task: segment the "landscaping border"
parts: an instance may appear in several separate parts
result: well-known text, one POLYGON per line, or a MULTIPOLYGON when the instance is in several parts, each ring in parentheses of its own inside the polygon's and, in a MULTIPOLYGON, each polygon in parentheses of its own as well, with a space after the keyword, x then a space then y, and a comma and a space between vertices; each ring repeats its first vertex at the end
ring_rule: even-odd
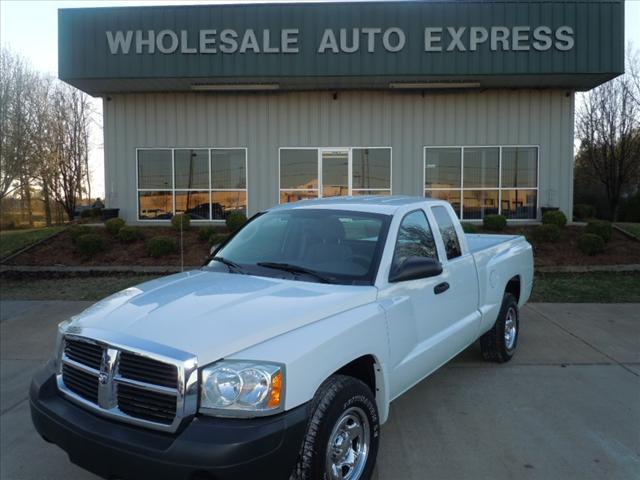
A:
POLYGON ((37 241, 23 248, 9 254, 8 256, 0 258, 0 264, 4 264, 4 263, 21 254, 40 244, 53 238, 61 234, 67 230, 69 226, 65 226, 65 227, 58 231, 53 233, 52 234, 37 241))

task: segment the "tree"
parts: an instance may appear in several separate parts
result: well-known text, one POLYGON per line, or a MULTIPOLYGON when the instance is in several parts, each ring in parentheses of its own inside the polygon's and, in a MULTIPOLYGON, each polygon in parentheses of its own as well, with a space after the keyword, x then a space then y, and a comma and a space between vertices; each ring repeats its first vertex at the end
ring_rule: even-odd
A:
MULTIPOLYGON (((577 112, 576 129, 580 142, 580 148, 576 160, 576 166, 589 178, 601 184, 604 190, 610 218, 616 220, 623 195, 630 190, 637 189, 638 181, 640 177, 640 105, 637 101, 638 96, 638 86, 630 75, 624 75, 597 87, 584 95, 582 104, 577 112)), ((638 69, 637 55, 630 54, 627 58, 635 63, 628 70, 638 69)))

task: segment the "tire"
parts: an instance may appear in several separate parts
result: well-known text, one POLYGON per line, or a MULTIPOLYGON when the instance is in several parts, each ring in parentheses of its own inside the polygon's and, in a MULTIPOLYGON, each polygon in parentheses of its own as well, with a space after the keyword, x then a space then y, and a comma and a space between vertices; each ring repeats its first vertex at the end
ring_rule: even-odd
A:
POLYGON ((345 478, 345 480, 369 480, 374 469, 379 443, 379 415, 374 397, 368 386, 358 379, 343 375, 333 375, 322 384, 311 402, 310 415, 307 431, 300 450, 298 461, 289 480, 332 480, 336 478, 345 478), (342 477, 337 477, 332 474, 332 467, 338 468, 344 459, 348 458, 352 454, 353 463, 346 461, 342 467, 342 477), (351 442, 345 434, 346 430, 351 432, 351 442), (332 455, 329 446, 332 442, 335 450, 332 455))
POLYGON ((497 319, 493 327, 480 338, 480 344, 482 356, 485 360, 500 363, 508 362, 513 356, 517 347, 519 332, 519 314, 517 300, 511 293, 505 293, 500 311, 497 319))

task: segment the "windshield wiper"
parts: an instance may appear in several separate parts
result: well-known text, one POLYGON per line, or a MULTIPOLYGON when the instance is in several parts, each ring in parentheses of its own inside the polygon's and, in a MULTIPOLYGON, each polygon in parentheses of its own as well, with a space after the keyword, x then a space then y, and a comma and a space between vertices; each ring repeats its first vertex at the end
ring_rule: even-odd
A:
POLYGON ((208 259, 207 263, 211 261, 216 261, 221 263, 228 267, 230 271, 234 271, 238 273, 244 274, 245 273, 240 265, 234 262, 219 256, 215 256, 208 259))
POLYGON ((292 273, 306 274, 314 277, 319 280, 323 283, 334 283, 333 280, 311 269, 300 266, 285 263, 273 262, 258 262, 257 265, 260 266, 274 269, 286 271, 292 273))

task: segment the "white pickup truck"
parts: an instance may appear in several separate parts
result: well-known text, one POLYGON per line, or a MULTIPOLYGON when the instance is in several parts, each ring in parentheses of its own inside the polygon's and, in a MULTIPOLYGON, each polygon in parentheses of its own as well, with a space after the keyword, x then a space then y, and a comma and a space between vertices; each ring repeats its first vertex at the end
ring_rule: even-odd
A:
POLYGON ((71 461, 106 478, 208 480, 255 478, 358 480, 370 478, 376 460, 381 426, 388 418, 390 403, 478 339, 484 359, 503 363, 513 356, 518 340, 518 312, 531 294, 533 270, 532 248, 523 237, 502 235, 465 235, 450 205, 442 201, 405 197, 356 197, 306 201, 278 206, 256 216, 216 250, 204 268, 159 279, 119 292, 60 325, 55 356, 34 379, 30 390, 32 419, 42 437, 68 451, 71 461))

